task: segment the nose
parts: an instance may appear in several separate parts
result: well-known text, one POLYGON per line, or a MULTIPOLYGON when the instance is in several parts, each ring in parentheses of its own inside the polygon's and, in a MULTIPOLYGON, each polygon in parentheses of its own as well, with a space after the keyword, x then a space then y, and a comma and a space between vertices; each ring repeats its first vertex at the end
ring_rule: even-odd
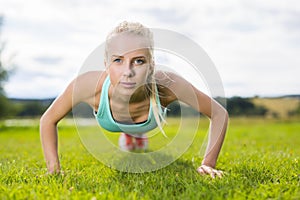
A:
POLYGON ((130 77, 134 76, 135 74, 133 66, 131 62, 130 61, 126 61, 125 63, 124 61, 124 65, 123 67, 124 71, 123 72, 123 76, 130 77))

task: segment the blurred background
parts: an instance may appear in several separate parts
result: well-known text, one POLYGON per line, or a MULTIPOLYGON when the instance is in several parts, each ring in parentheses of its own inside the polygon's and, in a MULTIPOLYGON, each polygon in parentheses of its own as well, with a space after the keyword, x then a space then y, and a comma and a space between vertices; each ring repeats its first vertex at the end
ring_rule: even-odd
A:
MULTIPOLYGON (((300 56, 300 2, 296 0, 255 0, 251 1, 239 0, 207 0, 203 1, 193 0, 182 1, 178 0, 151 1, 91 0, 0 0, 0 118, 38 117, 55 98, 77 74, 87 56, 99 45, 103 43, 108 32, 120 22, 125 20, 132 21, 137 21, 151 28, 158 28, 171 30, 185 35, 201 46, 207 53, 214 63, 222 79, 227 101, 227 108, 231 116, 259 116, 277 118, 286 118, 300 115, 300 56)), ((174 103, 171 115, 178 115, 176 109, 179 105, 174 103)))

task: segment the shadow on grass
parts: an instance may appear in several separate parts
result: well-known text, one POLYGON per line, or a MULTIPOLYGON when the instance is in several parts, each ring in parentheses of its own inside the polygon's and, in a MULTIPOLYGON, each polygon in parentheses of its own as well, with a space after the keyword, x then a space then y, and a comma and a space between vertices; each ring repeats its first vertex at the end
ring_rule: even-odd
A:
POLYGON ((125 155, 121 157, 116 158, 112 163, 112 164, 111 168, 116 169, 121 173, 123 172, 131 174, 143 173, 156 172, 160 170, 165 170, 165 168, 167 168, 171 171, 173 171, 169 169, 185 170, 190 169, 190 171, 193 167, 192 162, 184 161, 180 159, 178 159, 171 154, 169 154, 154 152, 156 153, 138 153, 125 155))
MULTIPOLYGON (((170 196, 179 195, 185 193, 190 184, 194 183, 197 176, 197 173, 191 161, 183 161, 179 159, 165 167, 151 172, 139 173, 129 173, 120 171, 116 171, 111 177, 111 182, 118 181, 118 184, 125 187, 123 189, 128 192, 129 191, 137 191, 141 197, 146 196, 145 192, 149 191, 153 191, 147 194, 154 198, 160 198, 163 196, 158 196, 162 194, 162 193, 172 195, 170 196), (158 195, 157 197, 154 195, 158 195)), ((162 160, 165 156, 167 155, 161 155, 162 160)))

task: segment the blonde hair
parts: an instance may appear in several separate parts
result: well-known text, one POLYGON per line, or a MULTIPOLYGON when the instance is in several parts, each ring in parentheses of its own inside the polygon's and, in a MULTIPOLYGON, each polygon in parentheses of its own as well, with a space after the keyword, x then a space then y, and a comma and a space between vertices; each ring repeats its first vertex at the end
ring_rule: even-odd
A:
POLYGON ((148 28, 137 22, 130 22, 124 21, 117 26, 108 34, 106 38, 105 49, 105 57, 107 60, 108 56, 108 47, 111 40, 116 36, 120 34, 122 34, 129 33, 134 35, 143 37, 148 43, 148 47, 150 55, 151 63, 153 60, 153 47, 154 43, 153 39, 153 35, 149 28, 148 28))
POLYGON ((149 55, 151 72, 148 76, 148 79, 150 87, 149 87, 147 83, 147 89, 149 90, 150 94, 150 100, 152 104, 153 113, 155 118, 155 120, 160 130, 163 134, 166 138, 167 137, 162 127, 163 126, 162 122, 165 122, 164 117, 159 111, 160 109, 158 106, 156 95, 158 92, 156 83, 154 75, 154 66, 153 45, 154 47, 153 33, 150 31, 151 30, 140 23, 136 22, 131 22, 123 21, 110 32, 107 36, 105 46, 105 59, 109 60, 108 59, 108 47, 111 39, 120 34, 127 33, 133 34, 134 35, 143 37, 148 43, 149 55))

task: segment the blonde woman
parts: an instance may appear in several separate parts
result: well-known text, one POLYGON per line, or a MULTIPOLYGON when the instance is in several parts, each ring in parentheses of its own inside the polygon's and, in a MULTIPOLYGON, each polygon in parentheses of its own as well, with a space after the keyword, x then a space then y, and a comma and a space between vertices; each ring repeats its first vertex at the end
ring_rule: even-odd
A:
POLYGON ((40 135, 47 167, 49 173, 59 173, 61 169, 57 149, 57 123, 76 105, 81 102, 85 102, 93 108, 95 116, 100 125, 109 131, 116 132, 123 132, 119 139, 119 145, 123 150, 146 149, 148 144, 146 133, 154 128, 159 127, 163 133, 162 126, 164 115, 164 108, 176 100, 186 103, 203 114, 209 117, 211 122, 210 125, 209 140, 206 152, 201 165, 197 170, 201 175, 209 174, 213 177, 222 175, 222 171, 216 170, 215 168, 218 156, 225 136, 227 125, 228 115, 225 109, 215 101, 191 85, 188 81, 177 75, 169 72, 155 71, 155 64, 153 58, 153 37, 150 30, 139 23, 123 22, 116 27, 107 37, 105 49, 105 71, 93 71, 87 72, 79 76, 70 83, 61 95, 57 97, 41 118, 40 123, 40 135), (197 99, 196 103, 190 99, 191 93, 195 95, 197 99), (191 87, 193 91, 185 89, 191 87), (76 90, 73 89, 76 81, 76 90))

